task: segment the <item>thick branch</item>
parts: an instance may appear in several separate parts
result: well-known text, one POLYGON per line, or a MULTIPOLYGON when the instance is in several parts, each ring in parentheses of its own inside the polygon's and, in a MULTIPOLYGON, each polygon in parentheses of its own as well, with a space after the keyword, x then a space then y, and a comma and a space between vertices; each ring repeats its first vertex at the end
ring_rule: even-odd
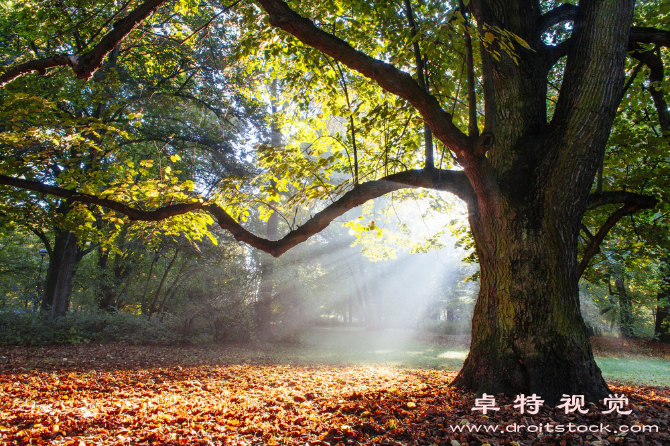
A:
POLYGON ((277 257, 324 229, 336 218, 350 210, 370 200, 400 189, 421 187, 454 193, 469 204, 473 203, 474 195, 468 180, 463 171, 413 170, 390 175, 380 180, 360 184, 323 210, 311 217, 305 224, 290 232, 281 239, 276 241, 271 241, 257 236, 244 228, 218 206, 212 205, 208 210, 215 217, 222 228, 228 230, 237 239, 277 257))
POLYGON ((590 195, 587 202, 586 210, 590 210, 609 204, 618 204, 635 205, 640 206, 640 209, 645 208, 653 208, 657 203, 657 199, 652 196, 638 194, 630 192, 620 191, 606 191, 608 192, 596 193, 590 195))
POLYGON ((104 57, 111 51, 140 23, 168 0, 147 0, 141 4, 126 17, 114 23, 112 31, 106 34, 94 48, 80 56, 65 54, 61 54, 38 60, 31 61, 15 66, 0 76, 0 87, 20 76, 36 71, 40 74, 45 74, 47 69, 59 66, 71 66, 76 75, 80 79, 89 79, 102 64, 104 57))
POLYGON ((600 252, 600 246, 609 232, 617 223, 622 218, 628 215, 631 215, 640 210, 653 208, 658 201, 653 197, 623 192, 605 192, 596 196, 592 195, 589 199, 589 208, 593 208, 604 204, 613 203, 624 203, 624 205, 611 214, 596 234, 592 236, 589 244, 584 251, 584 255, 578 267, 578 277, 582 276, 592 258, 600 252))
MULTIPOLYGON (((661 30, 651 27, 638 27, 634 26, 630 28, 629 37, 628 48, 629 52, 638 49, 640 44, 653 44, 664 47, 670 47, 670 31, 661 30)), ((577 6, 568 4, 564 4, 546 13, 539 19, 537 31, 540 35, 550 27, 561 22, 570 21, 574 21, 578 10, 577 6)), ((569 38, 555 46, 546 46, 548 63, 551 67, 562 57, 566 56, 574 42, 572 38, 569 38)))
MULTIPOLYGON (((646 44, 654 44, 667 47, 670 47, 670 31, 662 30, 652 27, 640 27, 634 26, 630 28, 629 39, 629 43, 646 44)), ((558 7, 553 9, 541 16, 538 22, 537 31, 540 34, 544 32, 550 27, 559 23, 569 21, 574 21, 578 11, 578 6, 569 4, 563 4, 558 7)))
POLYGON ((354 70, 375 81, 385 90, 406 100, 418 110, 435 136, 454 152, 462 163, 467 164, 479 139, 470 139, 452 123, 452 116, 442 108, 436 98, 425 91, 409 74, 399 70, 391 65, 371 57, 355 49, 345 41, 315 26, 312 21, 297 14, 282 0, 258 0, 261 5, 269 15, 271 25, 279 28, 294 36, 304 43, 332 57, 354 70))
POLYGON ((650 70, 649 77, 650 85, 648 90, 651 96, 658 114, 659 125, 664 133, 670 129, 670 113, 668 110, 668 105, 665 100, 662 88, 660 86, 664 79, 664 69, 663 62, 660 56, 651 51, 646 51, 634 42, 629 42, 630 55, 646 65, 650 70))
POLYGON ((403 188, 426 188, 453 193, 470 205, 474 204, 474 193, 468 179, 463 171, 457 171, 433 169, 429 171, 425 170, 412 170, 390 175, 382 179, 360 184, 323 210, 312 217, 302 226, 290 232, 280 240, 274 241, 261 238, 247 230, 237 222, 222 208, 216 204, 198 202, 194 203, 170 205, 151 211, 140 210, 119 202, 54 186, 45 185, 37 182, 0 175, 0 184, 12 186, 67 198, 76 201, 100 205, 126 215, 132 220, 155 221, 197 210, 204 210, 214 216, 221 228, 230 231, 236 239, 269 253, 277 257, 325 228, 336 218, 369 200, 403 188))
POLYGON ((200 209, 204 209, 206 205, 200 202, 178 204, 162 207, 152 211, 147 211, 131 207, 126 204, 113 200, 97 197, 92 195, 28 180, 0 175, 0 185, 6 185, 52 195, 57 196, 79 202, 99 205, 126 215, 130 220, 145 221, 159 221, 174 216, 200 209))
POLYGON ((640 44, 654 44, 665 47, 670 47, 670 31, 661 30, 651 27, 637 27, 633 26, 630 31, 629 38, 629 43, 634 42, 640 44))
POLYGON ((31 230, 34 234, 38 236, 43 243, 48 254, 50 259, 53 258, 53 250, 50 241, 46 236, 46 235, 43 231, 38 229, 32 228, 31 230))
POLYGON ((567 4, 563 4, 549 11, 545 14, 541 16, 538 22, 537 29, 538 33, 541 34, 551 27, 559 23, 569 21, 573 21, 578 9, 577 5, 567 4))

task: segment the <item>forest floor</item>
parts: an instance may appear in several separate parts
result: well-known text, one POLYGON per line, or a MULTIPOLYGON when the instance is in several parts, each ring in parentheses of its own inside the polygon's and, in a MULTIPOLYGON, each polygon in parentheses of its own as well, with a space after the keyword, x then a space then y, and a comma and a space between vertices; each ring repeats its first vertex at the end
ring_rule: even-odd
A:
MULTIPOLYGON (((520 414, 512 398, 495 396, 499 411, 484 413, 473 411, 475 395, 448 387, 467 351, 467 337, 416 337, 397 331, 357 333, 347 330, 317 330, 295 343, 227 346, 150 346, 94 345, 34 348, 0 347, 0 443, 82 445, 132 444, 331 445, 338 444, 433 445, 502 445, 541 444, 601 446, 619 444, 670 445, 670 383, 658 386, 609 381, 612 392, 629 397, 628 415, 604 414, 605 406, 588 405, 586 415, 543 406, 537 415, 520 414), (547 432, 546 424, 563 425, 565 432, 547 432), (568 432, 593 426, 603 430, 597 432, 568 432)), ((610 361, 642 365, 670 359, 670 349, 657 344, 621 344, 621 340, 592 339, 598 362, 610 361)))

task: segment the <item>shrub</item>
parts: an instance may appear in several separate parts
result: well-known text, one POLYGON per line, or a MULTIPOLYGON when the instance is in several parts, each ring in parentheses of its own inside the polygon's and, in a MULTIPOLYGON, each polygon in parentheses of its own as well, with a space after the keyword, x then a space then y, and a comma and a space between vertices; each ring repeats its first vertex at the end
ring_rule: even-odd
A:
POLYGON ((179 319, 170 315, 149 319, 141 315, 95 311, 78 311, 69 313, 64 317, 51 322, 45 314, 26 312, 0 312, 0 345, 11 345, 34 346, 56 344, 84 344, 92 342, 106 343, 111 342, 138 344, 169 344, 189 342, 196 336, 201 342, 207 333, 197 332, 182 335, 179 319))

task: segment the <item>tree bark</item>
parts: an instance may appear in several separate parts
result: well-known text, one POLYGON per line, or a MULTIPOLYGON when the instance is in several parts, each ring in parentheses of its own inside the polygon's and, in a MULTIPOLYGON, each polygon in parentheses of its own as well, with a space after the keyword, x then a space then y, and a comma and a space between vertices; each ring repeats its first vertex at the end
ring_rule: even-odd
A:
MULTIPOLYGON (((110 251, 108 250, 103 252, 99 252, 98 267, 102 275, 97 297, 98 301, 98 308, 105 311, 112 311, 120 309, 117 300, 120 294, 118 291, 121 286, 123 281, 127 279, 133 269, 133 261, 131 257, 131 253, 127 250, 121 254, 115 254, 110 268, 109 261, 110 251)), ((122 234, 122 243, 125 235, 126 234, 122 234)))
MULTIPOLYGON (((549 66, 541 53, 524 52, 518 64, 506 57, 494 63, 496 119, 495 144, 487 155, 496 183, 486 195, 473 183, 478 199, 470 208, 469 218, 480 263, 481 287, 473 316, 471 349, 462 369, 452 384, 491 394, 539 394, 550 405, 558 403, 563 394, 584 395, 588 401, 597 401, 608 395, 608 389, 594 360, 586 326, 580 313, 576 254, 579 230, 592 184, 602 159, 618 102, 617 95, 623 86, 626 39, 632 16, 632 3, 585 2, 579 8, 558 102, 551 123, 546 122, 546 71, 549 66), (612 52, 606 63, 599 54, 607 48, 612 52), (596 24, 605 19, 612 26, 606 30, 596 24)), ((479 23, 505 23, 510 30, 537 48, 541 45, 533 31, 537 18, 519 2, 488 1, 475 8, 479 23)))
POLYGON ((75 267, 79 259, 80 252, 77 238, 72 232, 68 231, 56 230, 56 233, 52 251, 49 257, 49 264, 45 284, 44 297, 42 301, 41 307, 43 311, 48 312, 50 321, 64 316, 69 308, 69 302, 75 271, 75 267))
POLYGON ((668 301, 670 300, 670 294, 666 291, 657 293, 656 319, 655 324, 655 329, 654 333, 659 342, 670 344, 670 314, 668 301))
POLYGON ((552 219, 555 227, 527 227, 505 224, 510 219, 504 218, 502 222, 490 222, 485 226, 475 218, 470 218, 480 260, 480 280, 481 286, 472 321, 472 338, 470 352, 461 371, 452 384, 491 394, 539 394, 549 404, 556 404, 563 394, 585 395, 587 400, 596 401, 606 396, 607 387, 594 360, 586 327, 580 314, 574 255, 561 241, 571 239, 572 231, 560 225, 560 219, 552 219), (498 255, 494 258, 480 248, 494 233, 498 255))
POLYGON ((619 305, 621 338, 626 339, 630 339, 634 337, 634 333, 632 325, 633 321, 633 315, 631 299, 626 290, 624 280, 619 275, 615 279, 615 287, 616 287, 619 305))

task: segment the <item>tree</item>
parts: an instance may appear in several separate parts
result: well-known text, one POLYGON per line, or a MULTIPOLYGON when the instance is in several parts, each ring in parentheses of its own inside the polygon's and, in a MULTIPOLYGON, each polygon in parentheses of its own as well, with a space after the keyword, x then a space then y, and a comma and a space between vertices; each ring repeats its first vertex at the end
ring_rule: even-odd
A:
MULTIPOLYGON (((161 171, 159 182, 143 190, 150 195, 171 193, 196 179, 209 188, 224 175, 243 173, 245 164, 234 157, 235 132, 241 132, 241 126, 230 123, 244 107, 245 125, 253 124, 253 106, 236 103, 240 96, 229 96, 226 83, 233 77, 222 77, 221 73, 227 63, 226 50, 218 35, 210 36, 208 48, 193 49, 144 32, 128 42, 142 49, 129 53, 122 52, 119 46, 113 47, 85 89, 81 81, 67 77, 24 78, 3 92, 2 124, 3 171, 50 184, 69 184, 80 190, 89 188, 99 194, 112 183, 121 184, 124 176, 132 183, 151 170, 161 171), (36 113, 26 111, 25 117, 15 111, 24 107, 36 113), (105 174, 116 170, 115 174, 99 181, 105 174), (202 159, 215 160, 209 167, 202 159), (41 101, 31 94, 40 91, 41 101), (226 113, 220 109, 227 106, 233 108, 226 113), (207 88, 215 81, 219 88, 207 88)), ((70 198, 52 199, 39 194, 27 194, 5 189, 4 218, 21 222, 41 238, 48 252, 49 261, 42 309, 59 318, 67 311, 76 265, 93 247, 84 248, 84 244, 95 239, 113 239, 122 226, 114 214, 104 216, 96 206, 82 206, 70 198), (87 225, 83 230, 74 230, 79 225, 87 225)), ((57 36, 58 45, 78 51, 85 49, 86 34, 96 35, 96 21, 112 19, 115 12, 78 7, 69 10, 69 14, 52 16, 50 10, 40 9, 34 12, 68 23, 74 32, 57 36)), ((5 56, 17 56, 21 48, 40 54, 50 51, 54 41, 21 20, 21 14, 31 10, 31 5, 8 12, 1 22, 2 31, 16 48, 5 56)), ((103 285, 101 306, 111 299, 112 289, 103 285)), ((101 251, 100 266, 104 268, 109 251, 101 251)), ((130 233, 136 237, 143 231, 136 226, 130 233)), ((67 5, 55 1, 54 6, 68 9, 67 5)), ((115 268, 115 275, 120 275, 123 269, 115 268)), ((130 193, 138 187, 128 184, 130 193)), ((183 21, 195 20, 192 15, 183 21)))
MULTIPOLYGON (((341 73, 342 65, 352 70, 346 75, 360 84, 367 82, 353 72, 374 81, 386 95, 396 95, 409 113, 418 113, 433 137, 451 153, 460 170, 438 169, 426 138, 422 168, 378 168, 360 182, 358 153, 354 153, 354 180, 343 194, 278 240, 267 240, 248 231, 237 220, 245 210, 223 198, 173 202, 153 202, 149 211, 110 195, 104 197, 13 176, 1 175, 0 183, 107 207, 136 220, 154 221, 192 211, 208 212, 239 240, 277 256, 325 228, 334 219, 370 199, 401 189, 421 187, 451 192, 466 203, 480 267, 480 291, 473 318, 471 351, 453 384, 486 393, 538 393, 551 405, 564 394, 583 394, 591 402, 606 396, 608 389, 596 365, 579 309, 577 281, 583 269, 577 257, 579 234, 585 209, 610 204, 623 204, 596 236, 595 247, 621 217, 655 205, 655 198, 622 191, 591 192, 625 88, 626 55, 643 56, 647 45, 654 45, 657 59, 641 61, 649 66, 662 61, 670 44, 670 32, 633 26, 634 0, 603 2, 584 0, 577 5, 550 2, 477 0, 460 9, 443 2, 406 3, 402 9, 390 4, 371 5, 367 2, 286 2, 279 0, 257 0, 273 27, 283 30, 282 38, 260 48, 270 57, 283 58, 306 70, 322 70, 328 63, 341 73), (439 87, 454 84, 453 62, 438 56, 446 45, 459 43, 465 49, 469 106, 467 133, 459 128, 459 120, 449 111, 449 92, 439 87), (467 48, 479 41, 479 67, 475 67, 474 54, 467 48), (559 79, 558 93, 548 96, 547 85, 559 79), (423 62, 429 61, 429 84, 422 77, 423 62), (469 38, 457 40, 454 30, 464 30, 469 38), (483 127, 478 120, 479 104, 483 104, 483 127), (402 69, 417 70, 419 82, 402 69), (481 78, 481 89, 473 84, 476 74, 481 78), (415 18, 407 27, 412 5, 415 18)), ((104 57, 164 2, 160 0, 146 0, 122 19, 88 52, 52 55, 42 59, 16 62, 0 78, 3 85, 23 74, 69 65, 79 78, 86 79, 99 67, 104 57)), ((241 13, 243 27, 258 27, 258 10, 252 5, 241 13)), ((657 106, 663 93, 656 79, 649 89, 657 106)), ((353 115, 356 104, 350 100, 349 114, 353 115)), ((587 264, 594 249, 583 254, 587 264)), ((350 126, 354 142, 354 120, 350 126)))

